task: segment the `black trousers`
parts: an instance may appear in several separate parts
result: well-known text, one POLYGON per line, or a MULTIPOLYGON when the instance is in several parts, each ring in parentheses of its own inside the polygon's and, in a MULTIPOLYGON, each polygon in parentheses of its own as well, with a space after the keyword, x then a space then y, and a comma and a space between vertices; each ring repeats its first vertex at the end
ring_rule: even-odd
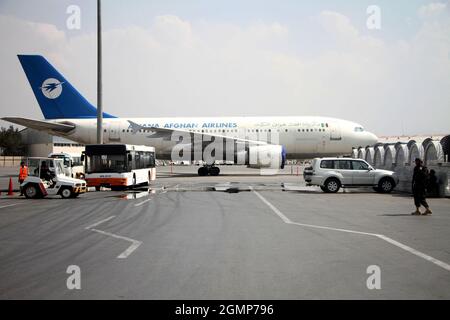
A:
POLYGON ((427 202, 426 199, 426 193, 425 188, 415 187, 413 190, 414 203, 416 207, 420 207, 421 205, 427 208, 429 207, 427 202))

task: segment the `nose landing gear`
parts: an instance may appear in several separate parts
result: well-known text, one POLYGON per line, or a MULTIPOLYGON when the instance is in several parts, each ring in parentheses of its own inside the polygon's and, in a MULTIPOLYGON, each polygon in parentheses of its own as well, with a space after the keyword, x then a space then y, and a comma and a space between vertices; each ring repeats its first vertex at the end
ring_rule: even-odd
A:
POLYGON ((220 169, 217 167, 213 165, 206 165, 204 166, 199 168, 198 171, 198 175, 201 176, 209 176, 207 175, 214 176, 218 176, 220 173, 220 169))

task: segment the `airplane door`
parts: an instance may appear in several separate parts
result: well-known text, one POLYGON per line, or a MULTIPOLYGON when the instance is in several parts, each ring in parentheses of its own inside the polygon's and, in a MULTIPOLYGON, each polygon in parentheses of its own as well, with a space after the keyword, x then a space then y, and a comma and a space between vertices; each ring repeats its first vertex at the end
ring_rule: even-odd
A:
POLYGON ((109 141, 112 142, 120 142, 120 123, 117 121, 111 121, 109 125, 109 141))
POLYGON ((340 140, 342 139, 341 130, 339 123, 331 123, 330 134, 330 140, 340 140))

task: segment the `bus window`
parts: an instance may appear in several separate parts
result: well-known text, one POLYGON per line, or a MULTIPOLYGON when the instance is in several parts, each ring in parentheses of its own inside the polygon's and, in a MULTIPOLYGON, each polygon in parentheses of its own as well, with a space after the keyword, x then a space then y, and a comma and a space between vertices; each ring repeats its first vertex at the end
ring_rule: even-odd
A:
POLYGON ((92 155, 87 157, 86 166, 86 172, 92 173, 101 172, 106 172, 104 173, 113 172, 120 172, 127 171, 125 157, 125 155, 92 155))

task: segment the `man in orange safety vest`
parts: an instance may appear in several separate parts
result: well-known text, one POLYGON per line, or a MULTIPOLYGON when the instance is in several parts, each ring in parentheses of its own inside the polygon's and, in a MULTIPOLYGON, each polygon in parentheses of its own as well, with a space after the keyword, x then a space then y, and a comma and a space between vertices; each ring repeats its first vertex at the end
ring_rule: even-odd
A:
MULTIPOLYGON (((22 184, 27 177, 28 175, 28 167, 24 164, 26 163, 22 161, 20 165, 19 174, 19 176, 18 180, 20 185, 22 184)), ((23 195, 23 191, 21 187, 20 188, 20 192, 21 190, 20 196, 22 196, 23 195)))

